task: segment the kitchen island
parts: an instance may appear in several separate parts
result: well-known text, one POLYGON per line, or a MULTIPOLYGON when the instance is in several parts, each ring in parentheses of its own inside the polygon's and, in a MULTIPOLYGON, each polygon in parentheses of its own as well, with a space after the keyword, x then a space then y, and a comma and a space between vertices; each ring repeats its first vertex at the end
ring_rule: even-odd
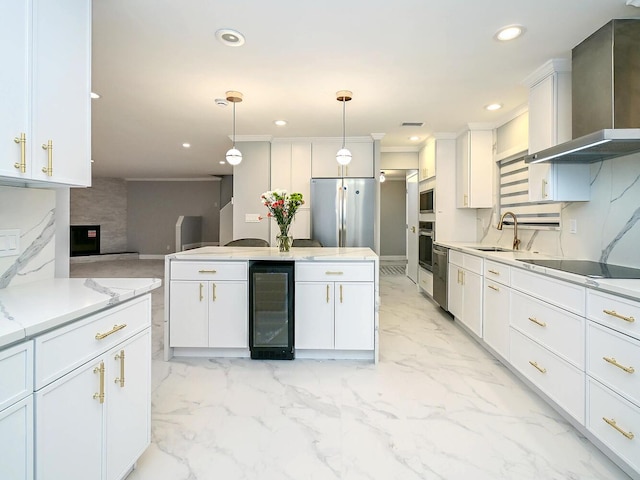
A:
POLYGON ((370 248, 292 248, 290 252, 280 253, 277 248, 261 247, 204 247, 165 256, 165 360, 177 356, 224 357, 249 357, 249 266, 252 261, 265 261, 292 262, 294 266, 294 345, 296 358, 348 359, 378 360, 379 259, 370 248))

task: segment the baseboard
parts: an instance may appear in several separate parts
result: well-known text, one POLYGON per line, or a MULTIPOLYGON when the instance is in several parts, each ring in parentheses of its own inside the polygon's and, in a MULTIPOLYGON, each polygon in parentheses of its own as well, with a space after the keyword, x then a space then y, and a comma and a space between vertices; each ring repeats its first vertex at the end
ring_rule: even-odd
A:
POLYGON ((165 255, 151 254, 140 254, 139 257, 140 260, 163 260, 165 259, 165 255))
POLYGON ((406 256, 400 255, 382 255, 378 257, 380 261, 393 261, 402 262, 400 261, 406 262, 407 260, 406 256))

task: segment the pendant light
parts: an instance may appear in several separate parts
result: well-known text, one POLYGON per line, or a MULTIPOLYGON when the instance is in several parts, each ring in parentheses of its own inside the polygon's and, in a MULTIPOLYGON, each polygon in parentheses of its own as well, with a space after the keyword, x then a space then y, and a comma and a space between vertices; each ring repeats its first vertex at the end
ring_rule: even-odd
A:
POLYGON ((341 90, 336 93, 336 99, 341 102, 343 107, 342 116, 342 147, 338 151, 336 155, 336 159, 339 164, 344 166, 349 164, 352 158, 352 154, 345 146, 345 112, 346 103, 352 99, 352 92, 347 90, 341 90))
POLYGON ((230 165, 234 166, 240 164, 242 160, 242 154, 239 150, 235 148, 235 138, 236 116, 236 103, 242 102, 242 93, 235 91, 226 91, 226 100, 233 104, 233 132, 232 139, 233 145, 231 149, 227 151, 226 156, 226 160, 230 165))

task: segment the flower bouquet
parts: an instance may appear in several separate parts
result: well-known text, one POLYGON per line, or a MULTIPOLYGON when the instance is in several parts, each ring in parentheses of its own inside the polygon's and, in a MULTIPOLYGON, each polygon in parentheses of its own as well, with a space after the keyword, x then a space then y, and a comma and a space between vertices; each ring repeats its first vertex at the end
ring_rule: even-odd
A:
POLYGON ((279 227, 279 234, 276 238, 280 252, 289 252, 292 240, 289 234, 289 229, 296 213, 299 207, 304 204, 303 195, 300 193, 294 193, 288 194, 285 190, 279 189, 265 192, 261 196, 261 200, 268 210, 268 217, 274 217, 279 227))

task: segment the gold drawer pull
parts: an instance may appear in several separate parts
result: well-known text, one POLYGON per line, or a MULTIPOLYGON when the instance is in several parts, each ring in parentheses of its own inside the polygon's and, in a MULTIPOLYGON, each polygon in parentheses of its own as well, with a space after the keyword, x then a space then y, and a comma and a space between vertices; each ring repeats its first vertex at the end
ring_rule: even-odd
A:
POLYGON ((537 320, 535 317, 528 317, 528 321, 529 320, 534 323, 542 327, 546 327, 547 325, 545 322, 537 320))
POLYGON ((20 137, 14 137, 14 142, 20 144, 20 149, 21 159, 19 163, 17 161, 14 165, 15 168, 20 170, 21 173, 26 173, 26 134, 21 132, 20 137))
POLYGON ((496 275, 500 275, 500 272, 493 270, 488 270, 489 273, 496 275))
POLYGON ((492 285, 488 285, 488 289, 489 288, 495 291, 499 292, 500 290, 500 289, 492 285))
POLYGON ((212 269, 210 270, 203 269, 198 272, 202 274, 209 273, 213 274, 217 273, 217 271, 212 269))
POLYGON ((627 438, 631 440, 634 438, 634 434, 631 432, 627 432, 617 426, 616 421, 613 419, 609 419, 605 417, 602 417, 604 421, 616 430, 627 438))
POLYGON ((103 333, 97 333, 95 336, 95 340, 99 340, 103 339, 116 332, 123 329, 128 325, 126 324, 123 324, 119 325, 114 325, 114 326, 110 331, 103 333))
POLYGON ((619 368, 628 373, 633 374, 636 370, 632 367, 626 367, 618 363, 615 358, 611 357, 603 357, 603 360, 619 368))
POLYGON ((539 371, 542 373, 546 373, 547 371, 547 369, 538 365, 537 362, 533 361, 529 361, 529 363, 539 371))
POLYGON ((635 321, 635 318, 631 316, 626 316, 619 314, 614 310, 610 310, 604 309, 603 312, 604 313, 611 316, 621 319, 627 322, 632 323, 635 321))
POLYGON ((100 404, 104 403, 105 394, 104 387, 104 375, 105 371, 104 362, 101 362, 99 367, 94 367, 93 373, 100 373, 100 378, 99 393, 93 393, 93 399, 98 399, 100 404))
POLYGON ((343 275, 344 272, 340 271, 326 271, 325 274, 328 275, 343 275))
POLYGON ((119 384, 121 388, 124 388, 125 384, 125 351, 121 349, 120 353, 115 355, 115 360, 120 360, 120 377, 115 378, 114 382, 119 384))

